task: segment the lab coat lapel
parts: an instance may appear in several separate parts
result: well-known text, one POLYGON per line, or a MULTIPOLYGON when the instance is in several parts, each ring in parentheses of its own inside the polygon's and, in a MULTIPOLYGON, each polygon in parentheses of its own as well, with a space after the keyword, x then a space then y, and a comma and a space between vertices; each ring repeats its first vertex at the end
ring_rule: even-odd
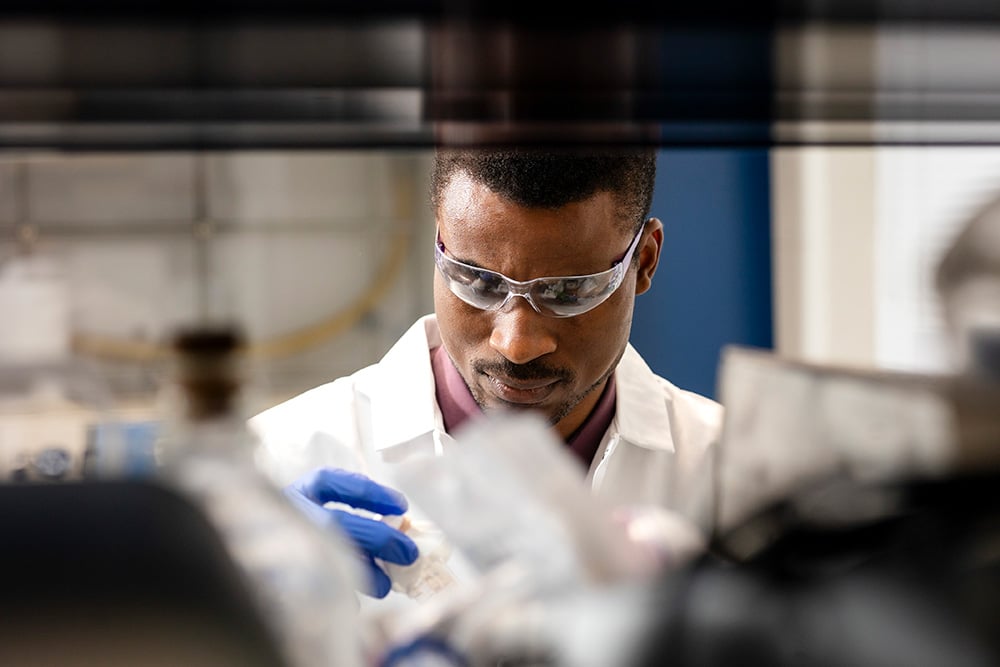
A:
POLYGON ((430 349, 441 343, 434 317, 430 314, 416 321, 386 354, 377 366, 376 371, 357 387, 358 391, 367 398, 372 445, 376 452, 382 453, 383 458, 398 458, 387 450, 403 446, 409 453, 414 447, 432 453, 437 449, 435 433, 443 430, 443 423, 436 400, 434 379, 430 358, 430 349))
POLYGON ((657 377, 633 347, 629 343, 615 373, 616 391, 616 423, 621 440, 639 447, 670 452, 674 451, 668 401, 657 377))

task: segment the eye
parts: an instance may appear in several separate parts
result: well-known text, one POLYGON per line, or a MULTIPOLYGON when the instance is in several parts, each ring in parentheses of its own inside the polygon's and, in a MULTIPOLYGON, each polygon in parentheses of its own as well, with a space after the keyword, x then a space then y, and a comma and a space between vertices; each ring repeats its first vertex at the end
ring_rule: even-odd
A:
POLYGON ((561 303, 574 302, 579 298, 578 289, 581 281, 577 279, 571 280, 558 280, 545 284, 541 297, 546 300, 561 303))
POLYGON ((598 295, 603 292, 606 282, 590 277, 578 281, 575 291, 576 296, 580 298, 586 298, 598 295))
POLYGON ((506 284, 502 277, 493 272, 487 271, 476 271, 471 287, 481 293, 503 294, 507 292, 506 284))
POLYGON ((582 277, 584 278, 563 279, 546 284, 540 298, 556 303, 564 304, 577 303, 582 300, 598 297, 602 295, 606 286, 606 281, 599 280, 592 277, 582 277))

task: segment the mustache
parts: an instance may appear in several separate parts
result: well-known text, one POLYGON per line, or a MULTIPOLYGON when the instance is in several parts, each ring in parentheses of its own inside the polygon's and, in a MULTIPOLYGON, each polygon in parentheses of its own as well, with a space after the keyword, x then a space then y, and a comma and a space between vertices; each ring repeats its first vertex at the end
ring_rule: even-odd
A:
POLYGON ((493 376, 503 377, 516 380, 557 379, 565 381, 573 380, 573 373, 567 369, 549 366, 542 362, 534 360, 525 364, 517 364, 505 359, 497 361, 476 360, 472 363, 472 367, 476 372, 493 376))

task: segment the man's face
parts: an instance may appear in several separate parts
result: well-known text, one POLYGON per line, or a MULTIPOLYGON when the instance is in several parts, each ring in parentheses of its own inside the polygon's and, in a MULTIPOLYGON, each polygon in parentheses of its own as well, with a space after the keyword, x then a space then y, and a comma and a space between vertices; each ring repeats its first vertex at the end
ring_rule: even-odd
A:
MULTIPOLYGON (((486 411, 501 409, 534 409, 544 414, 564 439, 578 429, 592 409, 625 348, 629 336, 635 295, 648 289, 662 240, 662 225, 655 220, 648 224, 635 252, 640 258, 639 271, 630 266, 621 285, 605 302, 583 314, 563 319, 538 314, 524 298, 514 298, 501 310, 485 311, 465 303, 451 292, 439 272, 435 272, 434 292, 435 308, 444 345, 478 404, 486 411)), ((449 257, 523 281, 541 277, 573 276, 604 271, 624 255, 633 237, 616 219, 613 197, 604 191, 585 200, 556 209, 525 208, 504 199, 460 172, 448 184, 436 215, 440 236, 449 257)))

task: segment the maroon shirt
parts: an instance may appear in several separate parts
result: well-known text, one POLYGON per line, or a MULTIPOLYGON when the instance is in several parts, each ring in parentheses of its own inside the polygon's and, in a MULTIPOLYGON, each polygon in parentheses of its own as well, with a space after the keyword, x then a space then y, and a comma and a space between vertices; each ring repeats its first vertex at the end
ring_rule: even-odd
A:
MULTIPOLYGON (((482 414, 482 410, 475 401, 463 379, 442 346, 431 349, 431 361, 435 382, 436 400, 441 409, 446 433, 451 433, 469 418, 482 414)), ((586 468, 589 467, 615 414, 615 383, 613 374, 609 379, 595 407, 585 421, 568 439, 567 445, 586 468)))

